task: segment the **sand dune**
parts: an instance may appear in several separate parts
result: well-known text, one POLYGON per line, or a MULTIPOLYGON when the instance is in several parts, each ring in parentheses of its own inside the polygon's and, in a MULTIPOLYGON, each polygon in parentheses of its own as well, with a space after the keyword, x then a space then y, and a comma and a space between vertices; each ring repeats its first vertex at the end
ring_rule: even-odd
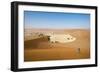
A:
MULTIPOLYGON (((48 41, 48 37, 47 36, 34 39, 26 40, 24 42, 24 50, 25 48, 24 55, 24 61, 37 61, 52 60, 60 60, 75 59, 83 59, 90 58, 90 34, 89 30, 85 29, 73 29, 67 30, 69 29, 64 30, 66 29, 62 30, 51 30, 47 29, 49 30, 45 29, 44 30, 40 29, 42 30, 38 29, 32 29, 32 32, 37 32, 41 31, 41 33, 49 33, 53 32, 57 34, 70 34, 75 37, 76 37, 77 40, 73 41, 75 42, 65 43, 51 43, 48 41)), ((27 38, 29 38, 28 36, 27 38)), ((28 34, 28 31, 27 32, 28 34)))

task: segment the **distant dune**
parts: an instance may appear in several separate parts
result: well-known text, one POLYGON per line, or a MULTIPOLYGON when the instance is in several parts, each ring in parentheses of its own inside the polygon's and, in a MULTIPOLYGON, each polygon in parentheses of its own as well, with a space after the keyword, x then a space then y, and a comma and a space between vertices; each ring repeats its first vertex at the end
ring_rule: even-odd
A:
POLYGON ((90 34, 89 29, 62 29, 64 30, 60 29, 25 29, 25 38, 28 38, 28 40, 25 40, 24 43, 24 50, 25 48, 24 55, 24 61, 38 61, 53 60, 60 60, 75 59, 85 59, 90 58, 90 34), (77 40, 73 41, 75 42, 65 43, 53 43, 49 42, 48 37, 49 36, 45 36, 37 37, 37 39, 35 35, 35 37, 31 35, 34 35, 35 32, 35 34, 37 33, 41 33, 45 35, 45 34, 52 33, 52 32, 56 34, 69 34, 75 37, 76 37, 77 40), (32 34, 28 36, 27 35, 27 34, 32 34), (33 38, 30 38, 31 37, 33 38))

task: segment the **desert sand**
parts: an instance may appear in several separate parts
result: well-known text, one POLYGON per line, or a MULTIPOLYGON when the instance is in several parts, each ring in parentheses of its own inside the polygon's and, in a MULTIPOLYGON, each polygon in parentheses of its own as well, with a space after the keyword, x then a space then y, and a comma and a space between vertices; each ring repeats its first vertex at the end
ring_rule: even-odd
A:
POLYGON ((62 29, 64 30, 59 29, 53 30, 55 29, 32 29, 30 30, 26 29, 25 32, 24 50, 24 60, 25 62, 30 61, 40 61, 55 60, 66 60, 81 59, 85 59, 90 58, 90 34, 89 29, 62 29), (59 34, 69 34, 77 38, 76 39, 76 40, 72 42, 66 43, 50 43, 52 42, 48 41, 48 37, 47 36, 43 36, 37 37, 37 36, 33 34, 32 33, 38 33, 36 32, 45 34, 49 33, 54 32, 52 33, 59 34), (29 32, 30 34, 31 32, 31 36, 27 36, 27 32, 28 34, 29 32))

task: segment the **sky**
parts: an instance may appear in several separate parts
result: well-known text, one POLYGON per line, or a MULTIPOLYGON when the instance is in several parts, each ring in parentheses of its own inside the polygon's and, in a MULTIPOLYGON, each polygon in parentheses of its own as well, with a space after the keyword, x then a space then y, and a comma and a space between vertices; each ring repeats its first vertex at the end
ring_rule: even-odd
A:
POLYGON ((24 22, 26 29, 28 27, 37 28, 41 28, 56 29, 89 29, 90 27, 90 14, 76 13, 70 13, 56 12, 46 12, 32 11, 24 11, 24 22))

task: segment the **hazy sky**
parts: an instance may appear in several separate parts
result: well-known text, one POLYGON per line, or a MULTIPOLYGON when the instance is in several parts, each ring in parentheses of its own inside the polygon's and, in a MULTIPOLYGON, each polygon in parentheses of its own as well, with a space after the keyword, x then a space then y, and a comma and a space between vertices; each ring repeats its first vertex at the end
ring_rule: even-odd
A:
POLYGON ((78 13, 62 13, 58 12, 60 13, 56 12, 45 12, 31 11, 24 11, 24 19, 25 27, 41 28, 47 28, 51 29, 49 28, 56 29, 64 29, 69 28, 70 29, 71 28, 76 29, 79 28, 77 29, 83 28, 87 29, 90 28, 90 14, 84 14, 80 13, 82 14, 78 13))

